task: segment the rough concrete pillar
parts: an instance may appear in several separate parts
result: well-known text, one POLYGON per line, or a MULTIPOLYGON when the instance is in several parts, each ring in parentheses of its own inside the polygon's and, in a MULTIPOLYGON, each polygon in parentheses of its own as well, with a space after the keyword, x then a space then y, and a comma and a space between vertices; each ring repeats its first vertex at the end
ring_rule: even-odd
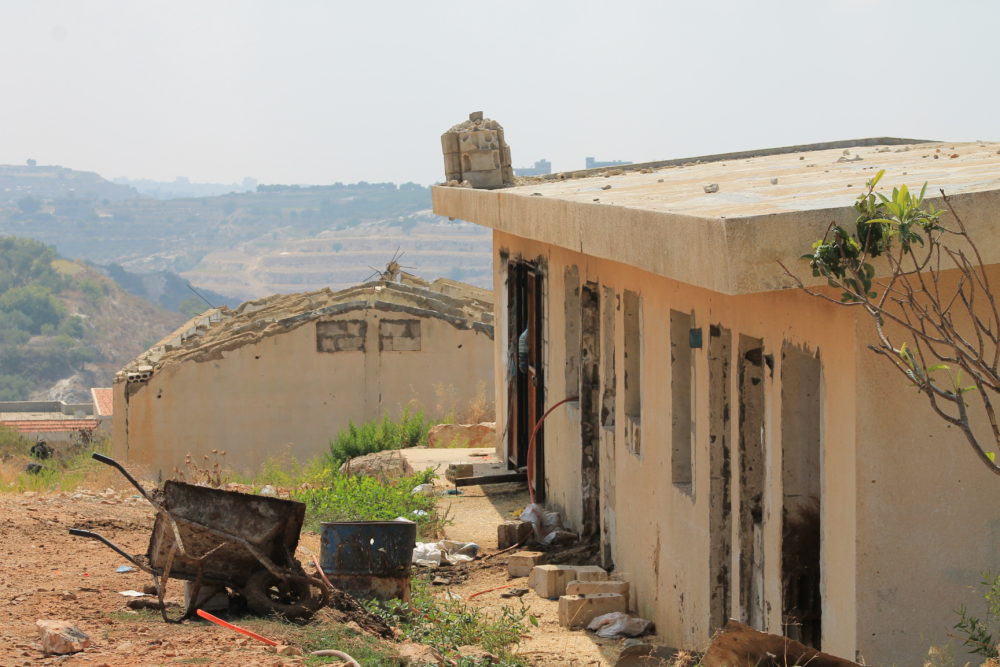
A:
POLYGON ((491 189, 499 188, 513 183, 510 150, 505 141, 502 127, 496 121, 484 118, 480 111, 469 114, 469 120, 454 126, 441 136, 442 149, 444 158, 446 181, 469 184, 472 188, 491 189))

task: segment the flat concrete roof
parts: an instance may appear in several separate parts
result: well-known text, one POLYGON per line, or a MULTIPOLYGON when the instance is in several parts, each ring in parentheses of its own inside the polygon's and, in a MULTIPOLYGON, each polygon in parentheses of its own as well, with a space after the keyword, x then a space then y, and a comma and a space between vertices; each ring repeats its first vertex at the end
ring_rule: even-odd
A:
POLYGON ((692 162, 685 161, 605 169, 601 175, 573 173, 539 178, 511 188, 489 191, 437 186, 433 189, 434 209, 438 214, 467 220, 502 231, 621 262, 727 294, 767 291, 790 286, 776 261, 795 261, 833 220, 846 225, 856 217, 852 206, 870 178, 883 168, 886 172, 878 189, 886 192, 901 184, 917 190, 927 181, 929 200, 942 188, 953 200, 990 263, 1000 262, 1000 246, 986 236, 993 236, 1000 217, 1000 142, 922 142, 844 147, 787 152, 770 148, 761 155, 706 156, 692 162), (707 194, 704 186, 716 184, 719 191, 707 194), (974 233, 981 226, 986 233, 974 233))

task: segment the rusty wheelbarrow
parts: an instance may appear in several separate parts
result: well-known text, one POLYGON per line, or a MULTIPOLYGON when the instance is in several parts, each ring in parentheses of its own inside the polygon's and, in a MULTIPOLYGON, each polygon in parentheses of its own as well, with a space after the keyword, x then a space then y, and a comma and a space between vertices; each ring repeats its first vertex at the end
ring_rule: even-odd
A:
POLYGON ((120 464, 111 458, 95 453, 92 458, 118 469, 156 510, 156 517, 146 555, 130 555, 101 535, 86 530, 70 529, 70 534, 99 540, 154 578, 163 618, 168 621, 182 620, 195 613, 202 585, 231 589, 244 597, 250 610, 260 614, 276 613, 289 618, 307 618, 328 602, 330 592, 323 581, 306 573, 294 556, 306 506, 294 501, 203 487, 172 480, 150 493, 120 464), (186 608, 179 619, 170 619, 163 604, 167 582, 170 577, 194 583, 188 591, 186 608))

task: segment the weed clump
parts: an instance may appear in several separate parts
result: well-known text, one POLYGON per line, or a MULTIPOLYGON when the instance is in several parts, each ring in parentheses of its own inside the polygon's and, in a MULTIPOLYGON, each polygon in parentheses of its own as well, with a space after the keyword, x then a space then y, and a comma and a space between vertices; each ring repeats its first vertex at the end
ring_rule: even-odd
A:
POLYGON ((412 413, 407 409, 402 414, 399 421, 393 421, 386 415, 380 420, 369 421, 359 426, 350 421, 348 428, 342 431, 331 441, 328 459, 331 466, 337 469, 348 459, 376 452, 426 445, 428 434, 431 424, 422 411, 412 413))
POLYGON ((437 600, 432 594, 426 581, 415 577, 412 582, 410 603, 396 599, 385 602, 371 601, 365 604, 369 610, 400 631, 403 638, 432 647, 445 657, 455 660, 463 667, 475 667, 480 664, 497 664, 507 667, 519 667, 528 663, 510 652, 528 631, 528 624, 537 626, 538 620, 529 614, 523 601, 519 608, 508 605, 503 607, 494 615, 458 599, 437 600), (486 658, 482 661, 460 654, 459 647, 480 646, 497 658, 500 662, 493 662, 486 658))
POLYGON ((322 522, 361 521, 387 521, 402 517, 417 522, 419 535, 429 537, 435 535, 442 526, 442 519, 436 514, 436 497, 411 492, 417 485, 430 482, 435 474, 429 469, 422 472, 388 481, 366 476, 352 476, 330 471, 328 479, 319 487, 301 488, 292 492, 291 497, 306 504, 306 522, 309 529, 318 530, 322 522))

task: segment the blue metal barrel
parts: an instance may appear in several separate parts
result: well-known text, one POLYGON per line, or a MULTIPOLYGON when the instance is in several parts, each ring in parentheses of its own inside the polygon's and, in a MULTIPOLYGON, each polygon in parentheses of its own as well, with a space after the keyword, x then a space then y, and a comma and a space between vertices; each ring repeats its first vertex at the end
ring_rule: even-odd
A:
POLYGON ((416 536, 416 524, 402 521, 366 521, 362 522, 330 522, 321 524, 321 566, 334 586, 359 598, 385 600, 395 598, 410 600, 410 567, 416 536))

